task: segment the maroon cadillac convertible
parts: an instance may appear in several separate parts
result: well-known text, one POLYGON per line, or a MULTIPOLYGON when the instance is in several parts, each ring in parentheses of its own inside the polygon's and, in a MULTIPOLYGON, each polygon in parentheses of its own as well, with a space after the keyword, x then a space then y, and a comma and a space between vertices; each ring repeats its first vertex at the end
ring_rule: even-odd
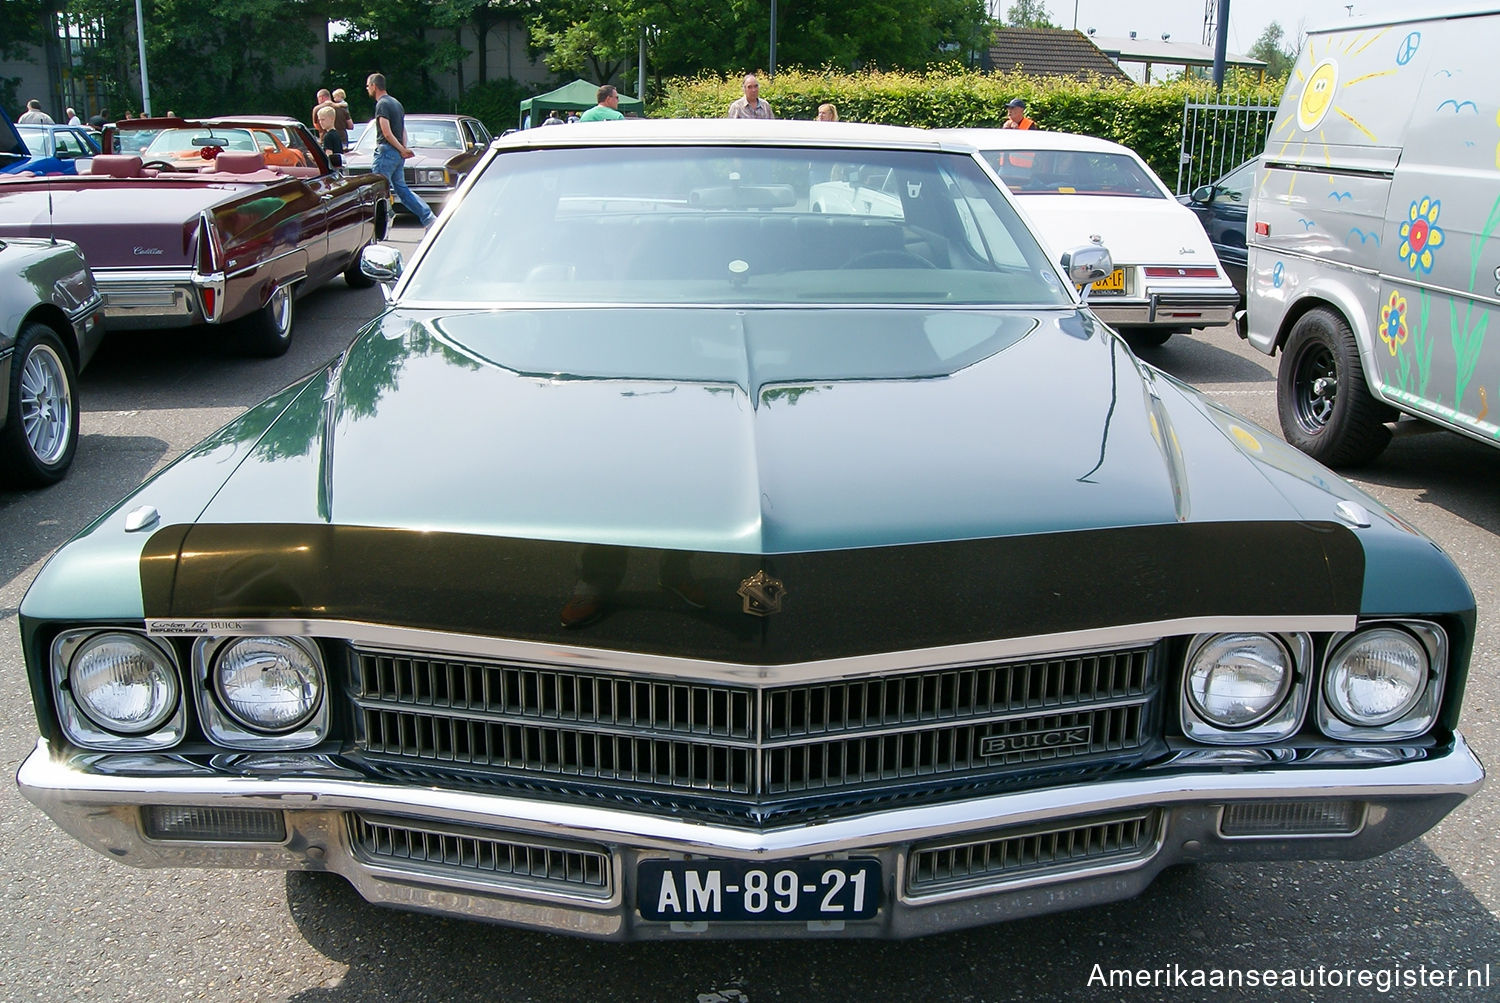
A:
POLYGON ((388 185, 382 176, 349 177, 332 170, 311 133, 296 120, 259 117, 236 120, 147 119, 118 123, 107 137, 106 150, 140 150, 97 156, 75 176, 0 176, 0 237, 55 236, 72 240, 84 251, 104 298, 103 314, 108 330, 232 324, 232 333, 247 352, 269 356, 284 354, 292 339, 293 297, 341 274, 354 287, 372 283, 359 270, 359 251, 385 235, 389 217, 388 185), (196 160, 181 155, 196 150, 196 160), (149 137, 145 145, 129 141, 149 137))

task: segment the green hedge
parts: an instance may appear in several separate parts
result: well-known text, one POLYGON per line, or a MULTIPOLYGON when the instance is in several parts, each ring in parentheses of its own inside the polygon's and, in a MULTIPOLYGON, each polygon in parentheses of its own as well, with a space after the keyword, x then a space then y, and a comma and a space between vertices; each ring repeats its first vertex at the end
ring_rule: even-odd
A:
MULTIPOLYGON (((841 120, 932 128, 997 126, 1005 117, 1005 105, 1016 96, 1027 100, 1027 114, 1046 130, 1087 134, 1118 142, 1135 150, 1170 186, 1177 177, 1185 103, 1190 100, 1229 104, 1278 104, 1283 82, 1231 85, 1219 96, 1206 81, 1184 80, 1146 85, 947 70, 920 73, 876 72, 854 74, 793 70, 778 72, 774 79, 761 78, 761 96, 772 104, 779 118, 814 119, 819 103, 834 102, 841 120)), ((739 77, 704 76, 664 81, 663 92, 650 111, 651 117, 719 117, 741 93, 739 77)))

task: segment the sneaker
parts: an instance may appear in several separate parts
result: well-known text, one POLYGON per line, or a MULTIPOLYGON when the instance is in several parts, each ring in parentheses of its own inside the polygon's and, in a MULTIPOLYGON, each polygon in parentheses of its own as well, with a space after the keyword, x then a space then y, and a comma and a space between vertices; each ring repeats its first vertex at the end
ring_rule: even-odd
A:
POLYGON ((577 628, 582 627, 598 619, 604 612, 603 596, 581 584, 575 590, 561 610, 560 619, 561 626, 565 628, 577 628))

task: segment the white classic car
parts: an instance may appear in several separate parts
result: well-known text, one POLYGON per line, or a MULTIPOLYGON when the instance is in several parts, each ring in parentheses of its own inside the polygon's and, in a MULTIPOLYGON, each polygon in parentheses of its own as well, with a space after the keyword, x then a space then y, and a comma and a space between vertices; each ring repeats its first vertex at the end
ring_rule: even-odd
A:
POLYGON ((1091 287, 1089 304, 1094 314, 1122 334, 1135 347, 1159 345, 1173 334, 1230 323, 1239 297, 1201 225, 1141 158, 1126 146, 1088 136, 1030 130, 959 129, 942 131, 943 136, 978 147, 986 163, 997 172, 1034 222, 1035 230, 1055 252, 1091 242, 1108 246, 1115 264, 1113 275, 1091 287))

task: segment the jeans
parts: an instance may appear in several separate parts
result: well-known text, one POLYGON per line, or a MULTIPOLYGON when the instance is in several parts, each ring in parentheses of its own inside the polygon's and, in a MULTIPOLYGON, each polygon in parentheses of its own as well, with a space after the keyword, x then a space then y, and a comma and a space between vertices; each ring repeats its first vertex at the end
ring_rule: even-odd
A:
POLYGON ((381 143, 377 148, 374 160, 374 170, 387 178, 392 190, 403 206, 416 216, 423 226, 426 226, 436 217, 431 208, 410 190, 404 179, 404 160, 395 148, 381 143))

